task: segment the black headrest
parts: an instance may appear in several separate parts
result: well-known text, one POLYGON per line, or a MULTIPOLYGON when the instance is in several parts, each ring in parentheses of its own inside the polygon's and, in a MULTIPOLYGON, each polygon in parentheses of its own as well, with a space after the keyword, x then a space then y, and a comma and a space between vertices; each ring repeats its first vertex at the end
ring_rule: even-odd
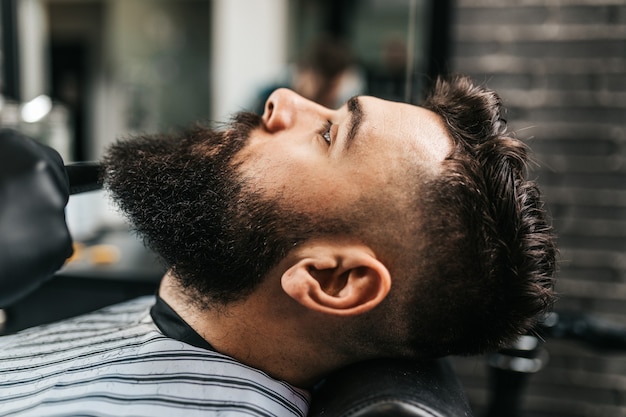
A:
POLYGON ((420 362, 391 359, 379 359, 351 365, 332 374, 315 388, 308 417, 381 417, 385 416, 404 417, 469 417, 473 415, 462 387, 448 361, 444 359, 420 362))

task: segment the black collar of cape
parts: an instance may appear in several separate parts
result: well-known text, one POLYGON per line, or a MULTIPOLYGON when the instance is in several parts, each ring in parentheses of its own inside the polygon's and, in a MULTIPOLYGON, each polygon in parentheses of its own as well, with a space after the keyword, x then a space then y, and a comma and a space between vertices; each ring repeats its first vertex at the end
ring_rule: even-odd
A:
POLYGON ((199 348, 215 351, 216 350, 190 326, 157 294, 156 297, 156 303, 151 307, 150 314, 155 324, 164 335, 173 339, 181 341, 199 348))

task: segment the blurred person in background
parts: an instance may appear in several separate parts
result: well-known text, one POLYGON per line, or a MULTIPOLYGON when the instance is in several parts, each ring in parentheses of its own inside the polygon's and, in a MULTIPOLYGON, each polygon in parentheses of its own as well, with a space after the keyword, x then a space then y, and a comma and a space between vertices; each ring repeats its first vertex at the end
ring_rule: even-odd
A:
POLYGON ((336 110, 350 98, 364 93, 366 89, 366 81, 364 73, 358 64, 347 42, 329 35, 324 35, 312 40, 298 61, 287 67, 285 71, 276 82, 262 88, 253 106, 259 114, 263 113, 266 100, 272 92, 278 88, 289 88, 304 97, 323 106, 336 110))

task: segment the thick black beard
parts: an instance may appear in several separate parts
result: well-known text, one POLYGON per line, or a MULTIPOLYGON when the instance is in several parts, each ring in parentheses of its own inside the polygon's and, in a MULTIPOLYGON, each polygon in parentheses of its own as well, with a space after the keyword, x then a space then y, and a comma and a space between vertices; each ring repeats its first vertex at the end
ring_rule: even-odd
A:
POLYGON ((199 126, 178 133, 141 136, 118 142, 109 148, 103 161, 105 186, 147 245, 161 256, 186 288, 193 290, 196 300, 206 305, 231 302, 247 295, 254 289, 272 267, 300 242, 329 228, 302 213, 296 213, 281 206, 279 199, 268 199, 261 196, 262 192, 243 180, 232 162, 235 155, 245 144, 251 131, 260 124, 259 116, 243 112, 238 115, 228 129, 221 131, 199 126))

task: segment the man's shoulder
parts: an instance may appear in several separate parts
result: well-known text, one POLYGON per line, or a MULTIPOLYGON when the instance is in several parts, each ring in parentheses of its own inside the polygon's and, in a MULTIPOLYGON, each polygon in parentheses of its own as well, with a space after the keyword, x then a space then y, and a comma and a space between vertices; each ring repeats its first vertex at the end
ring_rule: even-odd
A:
POLYGON ((67 414, 105 409, 119 409, 121 415, 131 412, 142 416, 148 408, 153 415, 171 415, 185 409, 185 414, 218 412, 227 415, 266 415, 305 416, 308 405, 308 394, 220 353, 194 346, 163 335, 152 320, 150 309, 154 303, 154 297, 142 297, 62 322, 31 329, 7 338, 12 339, 11 348, 0 353, 0 389, 5 399, 15 398, 15 402, 0 400, 2 406, 19 408, 33 403, 52 404, 61 408, 41 411, 53 413, 60 410, 67 414), (65 399, 65 390, 73 395, 65 399))
POLYGON ((19 369, 28 362, 44 363, 55 360, 58 367, 69 366, 70 361, 82 358, 91 358, 108 351, 115 351, 151 338, 160 336, 150 318, 149 310, 154 301, 154 297, 142 297, 107 307, 93 312, 63 320, 30 328, 15 334, 0 337, 0 362, 4 364, 12 361, 14 368, 19 369))

